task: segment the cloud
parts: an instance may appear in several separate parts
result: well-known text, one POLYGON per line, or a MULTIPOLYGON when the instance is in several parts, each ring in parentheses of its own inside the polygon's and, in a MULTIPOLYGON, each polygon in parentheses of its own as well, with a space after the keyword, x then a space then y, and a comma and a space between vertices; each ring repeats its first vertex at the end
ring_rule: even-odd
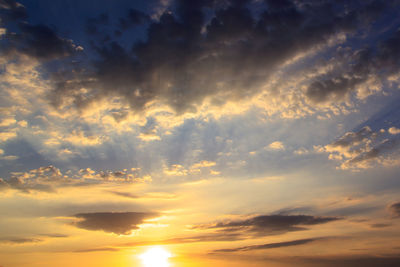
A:
POLYGON ((395 127, 390 127, 388 130, 389 133, 393 135, 400 134, 400 129, 395 127))
POLYGON ((74 252, 80 253, 97 252, 115 252, 120 251, 120 249, 111 247, 103 247, 99 248, 92 248, 76 250, 74 252))
POLYGON ((263 215, 241 220, 234 220, 203 225, 194 226, 193 229, 215 229, 226 232, 239 232, 253 234, 258 236, 283 233, 291 231, 298 231, 307 229, 306 226, 317 225, 339 220, 342 218, 336 217, 322 217, 306 215, 286 215, 279 214, 275 215, 263 215))
POLYGON ((273 243, 269 243, 260 245, 254 245, 235 248, 229 249, 222 249, 214 250, 213 253, 221 253, 232 252, 245 251, 260 250, 277 248, 295 246, 307 244, 318 240, 321 240, 321 238, 310 238, 306 239, 302 239, 290 241, 273 243))
POLYGON ((396 136, 383 129, 374 132, 368 125, 355 132, 348 132, 332 143, 327 145, 319 150, 329 153, 329 159, 338 160, 342 162, 339 168, 346 169, 363 169, 372 167, 375 164, 387 164, 394 165, 399 163, 395 159, 398 152, 398 148, 400 143, 400 139, 396 136))
POLYGON ((347 256, 341 255, 333 257, 326 256, 326 257, 320 256, 322 257, 297 257, 292 259, 288 259, 287 263, 294 264, 297 266, 310 266, 331 267, 338 266, 349 267, 358 266, 369 267, 392 266, 396 266, 400 264, 400 257, 397 255, 388 255, 376 256, 366 255, 360 254, 362 255, 347 256))
MULTIPOLYGON (((114 96, 121 96, 134 111, 148 110, 157 103, 167 106, 178 114, 196 111, 201 104, 207 102, 214 106, 220 106, 229 101, 238 102, 247 99, 264 90, 273 74, 302 55, 317 50, 326 45, 336 36, 350 34, 367 27, 391 5, 381 1, 362 1, 349 5, 341 6, 329 1, 319 2, 309 2, 305 5, 295 1, 286 1, 280 9, 270 1, 263 5, 258 17, 253 15, 251 2, 228 1, 215 5, 213 1, 199 1, 189 7, 185 1, 177 1, 175 12, 164 12, 159 19, 151 22, 148 27, 146 40, 135 44, 132 50, 127 50, 115 40, 94 45, 99 57, 92 66, 94 71, 74 72, 63 77, 59 76, 55 79, 54 104, 60 106, 71 97, 78 108, 85 108, 89 103, 114 96), (210 9, 211 19, 203 12, 206 8, 210 9), (85 94, 80 91, 83 86, 88 90, 85 94)), ((353 87, 363 81, 365 76, 358 78, 355 71, 363 64, 355 64, 352 78, 341 77, 324 81, 314 81, 306 92, 306 96, 315 102, 322 102, 331 95, 342 96, 347 91, 346 87, 353 87)), ((121 20, 120 28, 126 28, 131 24, 141 24, 148 20, 148 16, 137 10, 130 10, 127 18, 121 20)), ((379 62, 384 62, 385 55, 396 50, 396 46, 388 43, 380 51, 379 62)), ((295 103, 301 106, 304 99, 300 99, 295 103)))
POLYGON ((400 202, 396 202, 398 203, 395 203, 389 206, 391 207, 389 207, 390 211, 395 215, 393 216, 400 217, 400 202))
POLYGON ((284 144, 283 143, 279 141, 275 141, 275 142, 270 143, 268 146, 269 149, 276 150, 284 150, 285 148, 284 144))
POLYGON ((173 199, 177 197, 176 195, 172 193, 160 192, 152 192, 141 195, 136 195, 129 192, 111 191, 106 191, 108 192, 115 195, 128 198, 135 199, 142 198, 161 199, 173 199))
POLYGON ((34 191, 39 191, 51 193, 56 192, 58 188, 74 186, 86 186, 110 183, 118 184, 125 183, 139 183, 151 181, 151 177, 148 174, 140 178, 138 169, 133 169, 129 171, 125 169, 121 171, 96 171, 89 168, 83 169, 76 171, 69 170, 63 173, 60 169, 51 165, 24 172, 12 172, 9 179, 0 179, 0 189, 14 189, 26 193, 30 193, 34 191))
POLYGON ((21 4, 12 0, 4 0, 0 5, 0 15, 1 21, 8 29, 8 24, 15 21, 18 22, 18 31, 6 30, 6 32, 3 36, 3 42, 0 51, 3 55, 13 54, 14 53, 27 55, 38 60, 44 60, 57 59, 69 56, 81 49, 70 40, 60 38, 52 29, 45 25, 31 25, 26 21, 27 15, 25 7, 21 4))
POLYGON ((216 242, 233 241, 237 241, 245 238, 239 233, 211 233, 213 234, 196 235, 184 237, 179 237, 161 240, 150 241, 140 242, 132 242, 121 244, 118 246, 125 247, 148 246, 153 245, 157 245, 180 244, 190 243, 207 242, 216 242))
POLYGON ((27 14, 26 9, 23 5, 13 0, 1 0, 0 3, 0 15, 3 20, 4 20, 2 23, 10 21, 20 20, 22 19, 23 20, 27 18, 27 14))
POLYGON ((12 244, 16 245, 20 245, 28 243, 36 243, 44 241, 42 239, 34 238, 15 237, 9 237, 11 238, 0 238, 0 243, 12 244))
POLYGON ((95 213, 80 213, 73 216, 81 220, 74 223, 76 227, 88 230, 96 231, 100 230, 105 232, 114 233, 120 235, 128 235, 134 230, 139 229, 139 225, 143 223, 148 219, 154 218, 159 215, 156 213, 132 212, 99 212, 95 213))
MULTIPOLYGON (((330 101, 339 101, 343 99, 353 91, 359 89, 358 94, 359 98, 364 98, 373 92, 369 91, 362 86, 365 82, 370 87, 377 87, 371 91, 381 91, 378 79, 385 80, 399 71, 400 47, 400 29, 390 35, 387 39, 380 43, 375 47, 366 48, 354 51, 347 59, 348 66, 350 66, 348 70, 343 69, 339 75, 335 74, 336 70, 316 78, 316 80, 309 85, 306 91, 307 98, 316 103, 320 103, 330 101)), ((381 8, 380 4, 376 0, 377 8, 381 8)))
POLYGON ((169 166, 164 166, 164 168, 163 173, 168 176, 181 176, 196 175, 200 174, 209 173, 213 175, 217 175, 220 173, 210 168, 216 166, 216 162, 212 161, 203 160, 193 164, 187 168, 185 168, 185 166, 178 164, 173 164, 169 166))

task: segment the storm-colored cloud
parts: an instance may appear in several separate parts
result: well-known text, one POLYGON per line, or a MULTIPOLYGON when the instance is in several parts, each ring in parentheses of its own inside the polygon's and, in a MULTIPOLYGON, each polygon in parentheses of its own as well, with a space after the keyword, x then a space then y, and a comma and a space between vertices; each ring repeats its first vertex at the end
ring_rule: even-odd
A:
MULTIPOLYGON (((335 70, 327 75, 325 73, 325 80, 323 77, 317 78, 307 89, 306 94, 313 102, 325 102, 329 100, 337 101, 345 98, 351 92, 364 83, 367 83, 367 80, 374 76, 380 77, 378 79, 383 79, 399 71, 400 49, 400 32, 398 29, 388 38, 384 41, 380 43, 377 47, 367 48, 355 51, 347 62, 350 69, 343 71, 338 75, 334 75, 335 70)), ((375 85, 367 84, 367 86, 373 87, 375 85)), ((362 98, 365 96, 361 95, 359 96, 362 98)))
MULTIPOLYGON (((219 106, 229 100, 236 101, 246 99, 262 91, 272 75, 288 61, 300 55, 327 45, 331 39, 340 34, 349 34, 368 27, 376 19, 392 4, 385 1, 355 1, 353 5, 338 5, 331 1, 301 3, 294 1, 286 1, 279 6, 268 0, 256 17, 250 1, 227 1, 223 3, 211 1, 198 1, 189 5, 184 1, 176 1, 174 8, 162 14, 160 18, 151 22, 147 30, 147 39, 136 43, 129 51, 115 40, 110 40, 105 44, 93 44, 98 55, 91 68, 94 71, 77 71, 65 76, 55 75, 53 101, 57 107, 72 98, 78 108, 84 108, 93 102, 114 96, 123 97, 134 111, 143 111, 155 102, 169 106, 177 113, 194 112, 198 106, 207 101, 219 106), (83 95, 80 91, 82 86, 88 90, 83 95), (205 9, 212 10, 207 13, 205 9)), ((313 81, 305 96, 316 102, 324 101, 327 96, 356 85, 363 77, 359 78, 356 71, 361 63, 354 66, 354 78, 332 79, 332 82, 313 81)), ((141 24, 149 19, 142 11, 131 10, 127 19, 122 19, 118 28, 123 29, 132 24, 141 24)), ((381 49, 381 63, 388 49, 397 49, 390 42, 381 49)))
POLYGON ((26 10, 26 8, 21 4, 13 0, 1 0, 0 3, 0 15, 3 21, 1 22, 4 23, 10 21, 25 19, 28 17, 26 10))
POLYGON ((241 220, 234 220, 223 222, 218 222, 213 224, 199 225, 192 227, 195 229, 215 229, 226 232, 241 232, 245 234, 247 233, 257 235, 266 235, 283 233, 291 231, 298 231, 307 229, 308 226, 317 225, 339 220, 342 218, 336 217, 324 217, 305 215, 289 215, 277 214, 275 215, 263 215, 241 220))
POLYGON ((391 212, 397 217, 400 217, 400 202, 396 202, 398 203, 394 203, 389 207, 391 212))
POLYGON ((128 235, 134 230, 139 229, 139 225, 143 223, 148 219, 154 218, 158 216, 158 213, 140 212, 99 212, 95 213, 80 213, 73 216, 81 220, 74 223, 76 227, 88 230, 97 231, 101 231, 113 233, 121 235, 128 235))
POLYGON ((59 37, 55 31, 46 25, 32 25, 27 22, 27 15, 25 7, 21 4, 12 0, 5 0, 0 3, 0 12, 1 24, 5 25, 7 30, 2 39, 2 43, 0 47, 0 51, 3 55, 12 54, 23 54, 42 61, 46 61, 52 59, 60 59, 71 55, 82 48, 77 46, 70 40, 59 37), (14 30, 7 25, 17 22, 18 30, 14 30))

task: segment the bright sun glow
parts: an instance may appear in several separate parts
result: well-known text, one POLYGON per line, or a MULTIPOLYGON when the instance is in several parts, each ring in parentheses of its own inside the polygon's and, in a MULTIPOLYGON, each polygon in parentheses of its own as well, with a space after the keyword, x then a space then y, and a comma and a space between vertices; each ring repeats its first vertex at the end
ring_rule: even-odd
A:
POLYGON ((144 267, 169 267, 170 265, 168 261, 168 260, 171 256, 171 255, 168 251, 161 247, 153 247, 149 249, 144 253, 140 255, 140 260, 141 258, 144 267))

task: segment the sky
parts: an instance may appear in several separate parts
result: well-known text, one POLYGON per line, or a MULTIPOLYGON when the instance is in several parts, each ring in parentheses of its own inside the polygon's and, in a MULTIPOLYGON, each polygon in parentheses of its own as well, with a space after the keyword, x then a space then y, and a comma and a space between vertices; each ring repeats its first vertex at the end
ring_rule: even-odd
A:
POLYGON ((0 267, 78 266, 163 267, 230 266, 234 267, 337 266, 400 266, 400 1, 394 0, 150 0, 146 1, 114 0, 0 0, 0 267))

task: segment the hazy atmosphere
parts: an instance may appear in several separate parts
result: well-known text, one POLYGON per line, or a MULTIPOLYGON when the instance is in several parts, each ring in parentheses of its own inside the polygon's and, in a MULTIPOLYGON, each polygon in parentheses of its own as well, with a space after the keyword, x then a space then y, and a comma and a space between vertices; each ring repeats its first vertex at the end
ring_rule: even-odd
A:
POLYGON ((200 267, 373 266, 400 266, 400 1, 394 0, 94 0, 0 0, 0 267, 200 267))

